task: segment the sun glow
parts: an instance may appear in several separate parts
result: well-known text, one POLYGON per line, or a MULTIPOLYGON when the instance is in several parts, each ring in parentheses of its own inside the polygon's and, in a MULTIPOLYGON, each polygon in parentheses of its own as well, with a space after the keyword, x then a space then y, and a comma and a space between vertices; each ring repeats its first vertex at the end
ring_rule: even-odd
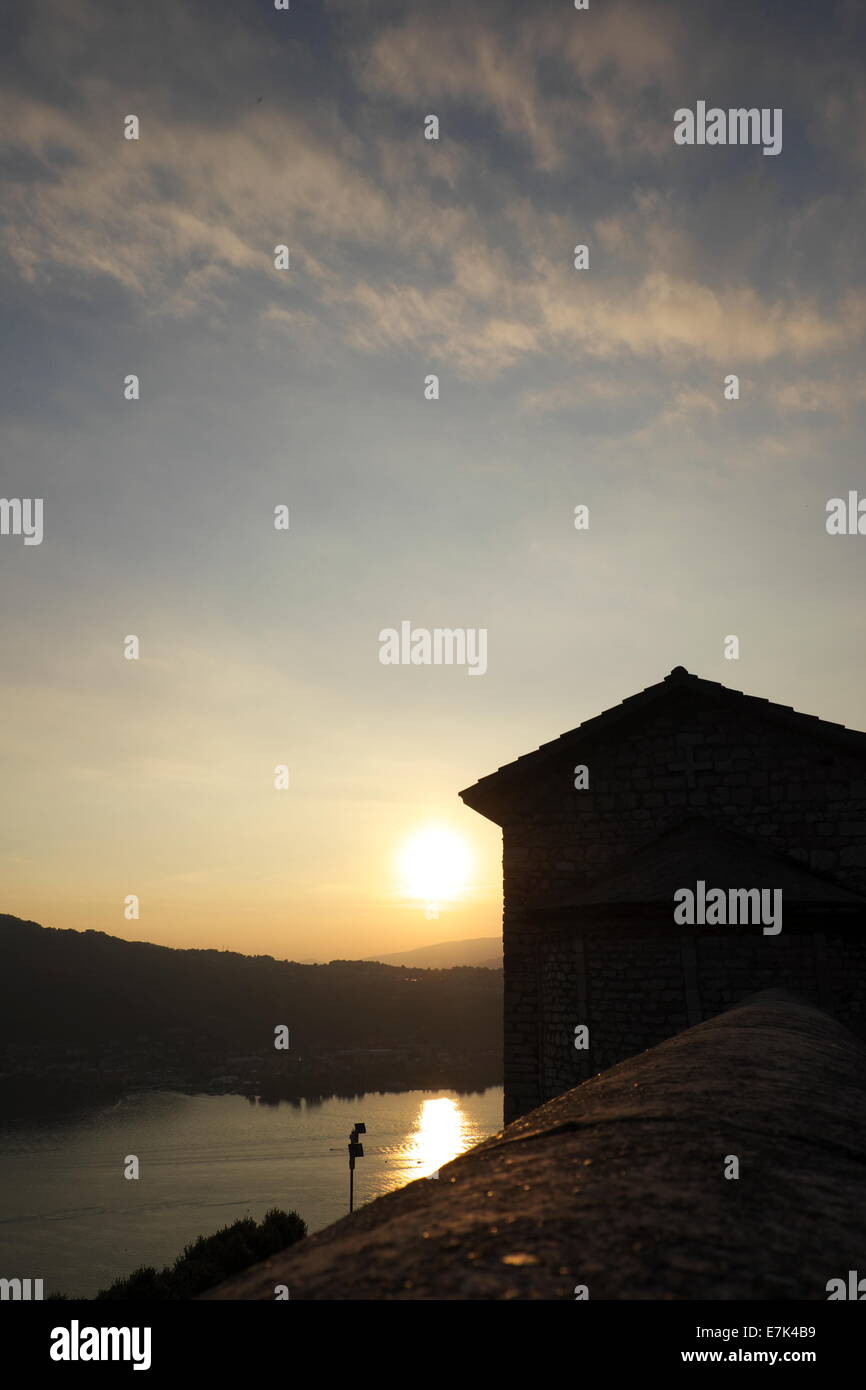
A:
POLYGON ((458 1104, 448 1096, 426 1100, 422 1103, 416 1121, 415 1129, 406 1150, 406 1157, 412 1166, 422 1170, 411 1172, 412 1178, 430 1176, 442 1166, 463 1152, 466 1147, 466 1140, 464 1136, 464 1118, 458 1104))
POLYGON ((456 833, 440 827, 429 827, 415 834, 405 845, 400 856, 400 865, 405 896, 421 901, 429 908, 435 908, 460 896, 466 885, 471 863, 470 851, 465 841, 456 833))

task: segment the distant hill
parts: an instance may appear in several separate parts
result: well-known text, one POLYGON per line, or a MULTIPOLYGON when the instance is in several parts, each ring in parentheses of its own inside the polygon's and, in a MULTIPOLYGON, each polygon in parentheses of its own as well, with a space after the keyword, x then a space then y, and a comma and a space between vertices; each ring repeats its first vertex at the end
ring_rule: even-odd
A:
POLYGON ((483 969, 412 969, 368 961, 333 961, 325 965, 307 965, 226 951, 183 949, 122 940, 100 932, 53 929, 0 913, 0 1044, 26 1044, 42 1041, 72 1045, 112 1044, 120 1050, 137 1041, 173 1054, 183 1038, 190 1049, 215 1048, 221 1053, 273 1052, 274 1026, 284 1023, 290 1030, 292 1052, 407 1046, 484 1051, 501 1047, 502 977, 483 969))
POLYGON ((503 962, 501 937, 486 937, 443 942, 423 947, 365 958, 380 963, 396 966, 440 969, 459 966, 470 966, 501 970, 503 962))

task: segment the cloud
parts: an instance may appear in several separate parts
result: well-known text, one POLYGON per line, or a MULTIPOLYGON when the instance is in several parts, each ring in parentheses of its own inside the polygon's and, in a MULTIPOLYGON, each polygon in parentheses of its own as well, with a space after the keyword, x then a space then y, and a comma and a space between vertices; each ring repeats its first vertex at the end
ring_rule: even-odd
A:
POLYGON ((834 414, 843 414, 856 404, 866 405, 866 372, 848 370, 836 370, 828 379, 823 380, 810 376, 800 376, 792 380, 771 385, 769 393, 771 401, 779 411, 799 413, 834 414))
MULTIPOLYGON (((355 89, 299 101, 291 89, 273 95, 268 81, 278 29, 241 23, 233 14, 209 31, 210 72, 197 56, 191 71, 200 101, 178 104, 187 53, 159 68, 154 25, 130 20, 144 49, 133 81, 122 53, 114 80, 108 70, 129 31, 112 16, 97 61, 90 59, 99 10, 85 3, 71 9, 68 42, 49 36, 40 6, 22 47, 28 64, 52 72, 43 96, 10 90, 0 102, 0 119, 17 133, 1 244, 24 283, 53 293, 107 279, 120 286, 143 316, 243 315, 321 336, 366 355, 411 350, 469 380, 490 379, 545 358, 579 368, 594 361, 696 359, 726 367, 832 355, 858 345, 866 325, 866 292, 828 270, 801 289, 758 272, 785 212, 775 186, 747 165, 723 173, 731 234, 715 242, 719 210, 709 194, 684 202, 678 183, 687 162, 673 157, 665 94, 681 86, 706 27, 660 8, 615 4, 588 15, 503 5, 498 25, 481 9, 401 10, 395 22, 368 20, 353 46, 336 26, 336 70, 354 74, 355 89), (599 189, 598 161, 607 160, 602 195, 575 210, 575 194, 585 176, 599 189), (421 125, 428 106, 444 118, 441 144, 422 140, 421 125), (122 140, 122 117, 136 107, 143 123, 140 142, 122 140), (591 271, 574 272, 570 250, 579 239, 591 244, 591 271), (62 53, 78 76, 73 106, 59 75, 62 53), (273 247, 290 244, 293 270, 273 270, 273 247), (233 50, 243 78, 218 102, 219 81, 229 83, 233 50), (638 184, 620 175, 641 159, 645 173, 638 184), (764 215, 755 224, 740 212, 756 200, 764 215), (268 105, 254 102, 257 69, 268 105), (468 111, 486 115, 491 126, 467 122, 468 111), (527 177, 545 196, 527 196, 527 177)), ((844 223, 837 200, 820 198, 797 209, 796 236, 826 241, 828 223, 844 223)), ((161 8, 172 44, 189 46, 197 32, 192 10, 161 8)), ((850 100, 824 101, 816 118, 836 129, 850 100)))
POLYGON ((594 14, 589 25, 581 15, 539 7, 501 8, 498 24, 486 8, 413 11, 374 37, 356 59, 359 84, 367 94, 417 109, 419 101, 441 116, 457 102, 487 112, 505 136, 523 143, 539 169, 550 172, 569 162, 574 142, 600 139, 606 152, 668 148, 670 135, 633 122, 634 94, 654 82, 671 77, 677 65, 677 18, 661 21, 630 5, 615 5, 594 14), (554 92, 545 82, 546 68, 558 66, 563 88, 554 92))

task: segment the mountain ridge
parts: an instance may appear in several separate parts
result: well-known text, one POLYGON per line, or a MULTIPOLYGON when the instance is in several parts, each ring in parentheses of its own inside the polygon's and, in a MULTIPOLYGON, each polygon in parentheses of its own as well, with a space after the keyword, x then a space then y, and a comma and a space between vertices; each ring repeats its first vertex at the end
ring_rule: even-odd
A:
POLYGON ((502 951, 501 938, 497 936, 461 939, 434 943, 426 946, 365 957, 365 960, 396 966, 403 965, 416 968, 452 968, 458 966, 469 966, 491 969, 502 969, 502 951))
POLYGON ((0 1042, 51 1039, 73 1041, 125 1038, 136 1029, 145 1034, 181 1031, 234 1047, 273 1047, 274 1026, 285 1023, 306 1046, 454 1045, 454 1024, 466 1045, 498 1046, 501 1020, 501 981, 490 971, 469 966, 416 970, 371 960, 334 960, 324 964, 307 964, 208 948, 181 948, 127 940, 102 932, 52 927, 0 913, 0 1042))

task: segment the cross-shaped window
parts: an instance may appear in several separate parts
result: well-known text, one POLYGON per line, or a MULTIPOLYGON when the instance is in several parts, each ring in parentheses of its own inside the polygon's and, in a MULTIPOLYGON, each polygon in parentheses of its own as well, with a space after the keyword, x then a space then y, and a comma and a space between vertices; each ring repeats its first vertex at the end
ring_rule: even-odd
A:
POLYGON ((685 772, 688 787, 694 788, 696 784, 695 779, 695 772, 709 770, 713 767, 712 761, 695 761, 695 745, 691 742, 681 744, 681 748, 684 758, 684 762, 671 765, 671 770, 685 772))

